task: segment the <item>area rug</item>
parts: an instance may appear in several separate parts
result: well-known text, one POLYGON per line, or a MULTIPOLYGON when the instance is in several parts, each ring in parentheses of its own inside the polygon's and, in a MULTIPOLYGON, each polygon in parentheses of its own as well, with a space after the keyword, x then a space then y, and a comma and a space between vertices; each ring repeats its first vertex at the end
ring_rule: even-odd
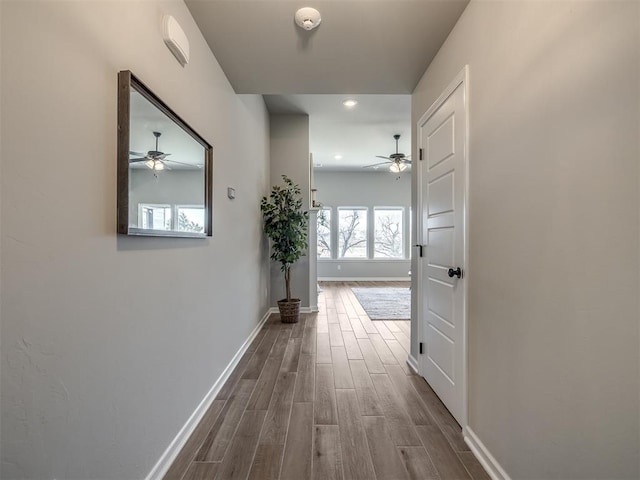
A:
POLYGON ((351 289, 371 320, 410 320, 411 307, 410 292, 409 288, 378 287, 374 288, 353 288, 351 289))

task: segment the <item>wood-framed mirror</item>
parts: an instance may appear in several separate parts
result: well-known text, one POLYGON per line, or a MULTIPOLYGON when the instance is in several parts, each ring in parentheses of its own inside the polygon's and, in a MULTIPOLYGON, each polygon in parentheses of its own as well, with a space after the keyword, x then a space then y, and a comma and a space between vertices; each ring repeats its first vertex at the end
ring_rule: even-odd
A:
POLYGON ((129 70, 118 72, 118 159, 117 230, 119 234, 143 236, 155 236, 201 238, 212 236, 213 199, 213 147, 197 133, 133 74, 129 70))

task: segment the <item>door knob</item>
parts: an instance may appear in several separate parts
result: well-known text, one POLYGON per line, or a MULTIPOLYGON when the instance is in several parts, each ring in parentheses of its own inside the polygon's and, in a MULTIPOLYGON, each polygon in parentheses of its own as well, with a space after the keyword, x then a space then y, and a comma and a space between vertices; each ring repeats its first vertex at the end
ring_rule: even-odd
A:
POLYGON ((449 268, 448 271, 448 276, 451 278, 455 276, 453 275, 457 276, 458 279, 462 278, 462 271, 460 267, 458 267, 454 270, 453 268, 449 268))

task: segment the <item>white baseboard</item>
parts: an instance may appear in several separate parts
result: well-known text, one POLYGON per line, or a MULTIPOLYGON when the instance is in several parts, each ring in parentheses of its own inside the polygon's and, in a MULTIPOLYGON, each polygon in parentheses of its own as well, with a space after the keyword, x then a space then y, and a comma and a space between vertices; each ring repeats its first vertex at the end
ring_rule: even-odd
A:
POLYGON ((418 363, 416 358, 411 355, 408 355, 407 362, 408 366, 412 369, 415 374, 418 374, 418 363))
POLYGON ((478 460, 493 480, 512 480, 506 472, 481 441, 471 428, 467 426, 463 429, 464 439, 478 460))
MULTIPOLYGON (((318 307, 316 306, 314 307, 301 307, 300 309, 300 313, 306 313, 304 314, 314 313, 318 313, 319 311, 318 307)), ((278 307, 272 307, 269 309, 269 313, 278 314, 279 314, 279 312, 278 307)))
POLYGON ((410 281, 412 277, 318 277, 318 281, 335 281, 340 282, 363 281, 410 281))
POLYGON ((263 316, 257 325, 226 367, 220 376, 170 444, 147 476, 145 480, 158 480, 162 479, 181 450, 199 423, 217 395, 239 362, 241 358, 257 335, 271 314, 273 309, 268 309, 263 316))

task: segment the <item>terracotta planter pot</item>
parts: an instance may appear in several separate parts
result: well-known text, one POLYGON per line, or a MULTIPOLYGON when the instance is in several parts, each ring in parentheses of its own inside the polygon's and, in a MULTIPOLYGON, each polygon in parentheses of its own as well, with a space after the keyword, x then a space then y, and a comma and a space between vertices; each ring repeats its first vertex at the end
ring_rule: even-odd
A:
POLYGON ((286 299, 282 299, 277 302, 280 313, 282 323, 295 323, 299 322, 300 315, 300 311, 301 299, 291 299, 291 301, 287 301, 286 299))

